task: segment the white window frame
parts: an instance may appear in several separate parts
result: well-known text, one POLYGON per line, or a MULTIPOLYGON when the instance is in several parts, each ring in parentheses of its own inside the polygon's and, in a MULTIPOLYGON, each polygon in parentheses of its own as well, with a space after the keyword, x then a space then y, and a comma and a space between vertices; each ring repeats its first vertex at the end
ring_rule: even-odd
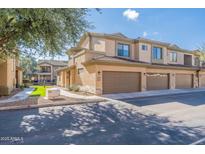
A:
POLYGON ((170 52, 169 56, 170 62, 177 62, 177 52, 170 52), (176 56, 176 60, 174 57, 174 53, 176 56))

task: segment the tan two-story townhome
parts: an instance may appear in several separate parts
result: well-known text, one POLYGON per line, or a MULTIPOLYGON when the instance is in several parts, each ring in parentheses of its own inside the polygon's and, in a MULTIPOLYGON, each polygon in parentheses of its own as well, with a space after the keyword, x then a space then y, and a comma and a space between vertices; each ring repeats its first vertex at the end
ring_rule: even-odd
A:
POLYGON ((136 92, 153 90, 174 89, 205 87, 205 72, 200 65, 199 57, 197 56, 196 52, 183 49, 174 44, 166 43, 143 38, 131 39, 120 33, 111 34, 95 33, 88 33, 90 32, 84 34, 75 48, 72 48, 68 50, 69 58, 68 66, 58 70, 58 78, 57 85, 64 87, 79 86, 80 90, 89 92, 98 95, 114 93, 119 93, 136 92))
POLYGON ((38 83, 41 82, 47 81, 45 82, 49 83, 55 83, 57 79, 57 74, 56 70, 63 67, 67 66, 68 62, 67 61, 55 60, 39 60, 37 64, 38 70, 38 71, 33 74, 33 80, 38 83))

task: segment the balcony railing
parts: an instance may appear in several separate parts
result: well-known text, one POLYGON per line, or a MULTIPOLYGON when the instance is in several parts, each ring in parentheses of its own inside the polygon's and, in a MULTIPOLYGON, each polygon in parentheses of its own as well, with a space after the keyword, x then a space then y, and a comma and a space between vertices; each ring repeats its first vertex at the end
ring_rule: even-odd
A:
POLYGON ((51 70, 38 70, 37 73, 51 73, 51 70))
POLYGON ((51 70, 41 70, 40 73, 51 73, 51 70))

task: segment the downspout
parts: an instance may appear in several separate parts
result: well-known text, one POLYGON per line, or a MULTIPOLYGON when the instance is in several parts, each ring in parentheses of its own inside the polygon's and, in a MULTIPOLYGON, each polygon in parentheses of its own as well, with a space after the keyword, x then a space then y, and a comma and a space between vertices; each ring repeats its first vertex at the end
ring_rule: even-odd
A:
POLYGON ((89 43, 89 50, 92 50, 92 37, 90 33, 88 31, 87 35, 88 33, 89 43))
POLYGON ((201 68, 200 66, 199 68, 196 72, 196 74, 198 81, 197 79, 198 83, 198 88, 201 86, 199 85, 200 83, 199 79, 200 81, 200 75, 199 75, 201 68))

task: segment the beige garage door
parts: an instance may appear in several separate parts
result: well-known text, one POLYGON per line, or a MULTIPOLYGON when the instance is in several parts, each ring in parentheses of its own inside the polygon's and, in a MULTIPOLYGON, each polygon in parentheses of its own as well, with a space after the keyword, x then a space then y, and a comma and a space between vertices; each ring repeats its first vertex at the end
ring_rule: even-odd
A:
POLYGON ((201 87, 205 87, 205 75, 201 75, 200 77, 201 87))
POLYGON ((103 94, 115 93, 119 93, 134 92, 140 91, 140 73, 126 72, 112 72, 104 71, 103 74, 103 94))
POLYGON ((148 73, 146 74, 147 90, 159 90, 168 89, 169 87, 169 79, 168 74, 162 74, 152 73, 148 73))
POLYGON ((176 78, 175 87, 177 89, 192 88, 193 82, 192 84, 193 80, 192 74, 176 74, 176 78))

